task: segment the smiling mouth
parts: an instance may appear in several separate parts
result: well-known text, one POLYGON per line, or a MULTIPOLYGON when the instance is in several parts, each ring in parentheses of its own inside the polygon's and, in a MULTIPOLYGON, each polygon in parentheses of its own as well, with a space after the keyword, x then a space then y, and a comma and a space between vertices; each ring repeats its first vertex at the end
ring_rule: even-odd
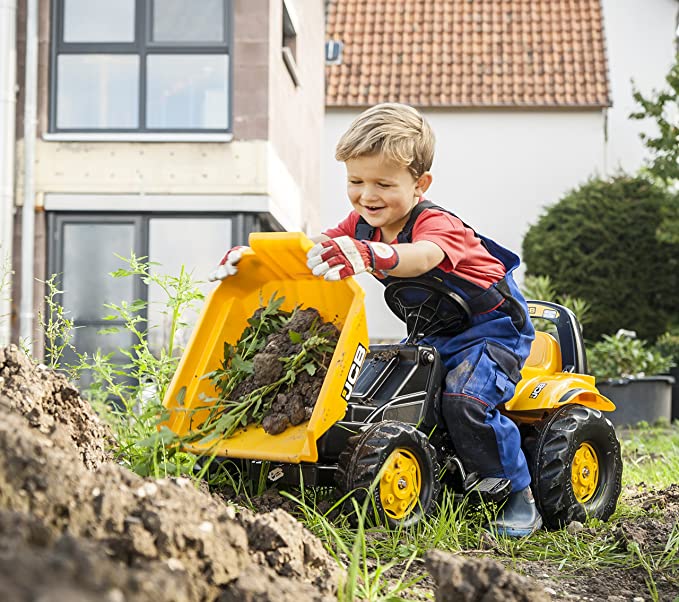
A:
POLYGON ((364 206, 364 209, 370 213, 375 213, 385 208, 383 207, 378 207, 364 206))

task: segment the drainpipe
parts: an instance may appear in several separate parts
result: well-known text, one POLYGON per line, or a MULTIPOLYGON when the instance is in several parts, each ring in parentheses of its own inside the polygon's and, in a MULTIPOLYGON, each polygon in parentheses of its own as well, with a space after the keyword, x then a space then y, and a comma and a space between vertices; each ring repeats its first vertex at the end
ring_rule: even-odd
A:
POLYGON ((24 104, 24 167, 23 182, 24 194, 22 212, 21 251, 21 290, 20 313, 20 337, 30 352, 33 348, 33 326, 34 318, 33 305, 34 275, 35 215, 34 166, 37 118, 37 70, 38 44, 37 25, 38 21, 37 0, 27 0, 26 31, 26 51, 24 104))
POLYGON ((15 128, 16 92, 16 0, 0 0, 0 279, 6 276, 9 280, 0 282, 0 347, 8 346, 10 341, 11 285, 11 276, 4 271, 11 269, 12 261, 14 206, 15 128))

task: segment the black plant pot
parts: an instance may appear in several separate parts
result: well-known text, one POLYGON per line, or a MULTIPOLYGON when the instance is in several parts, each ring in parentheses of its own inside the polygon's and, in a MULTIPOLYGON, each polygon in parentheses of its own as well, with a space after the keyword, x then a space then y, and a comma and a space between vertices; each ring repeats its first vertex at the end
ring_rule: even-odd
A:
POLYGON ((644 377, 628 379, 614 379, 597 382, 598 390, 616 405, 616 410, 607 416, 615 426, 633 426, 642 421, 653 424, 659 420, 671 421, 672 415, 672 386, 676 380, 671 376, 659 375, 661 376, 644 377))

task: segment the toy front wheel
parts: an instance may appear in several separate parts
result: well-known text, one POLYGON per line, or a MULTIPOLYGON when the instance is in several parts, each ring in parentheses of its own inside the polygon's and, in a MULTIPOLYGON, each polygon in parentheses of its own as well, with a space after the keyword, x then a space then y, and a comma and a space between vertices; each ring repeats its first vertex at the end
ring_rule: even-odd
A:
POLYGON ((601 411, 574 404, 559 409, 539 433, 529 454, 535 499, 546 527, 554 529, 560 528, 574 520, 583 521, 588 517, 606 520, 614 513, 621 490, 622 466, 620 447, 612 424, 601 411))
POLYGON ((378 518, 391 527, 407 526, 417 522, 434 507, 440 488, 438 477, 439 469, 435 450, 423 433, 411 425, 394 421, 384 421, 371 426, 365 431, 349 439, 347 447, 340 455, 336 482, 343 493, 354 491, 355 498, 362 503, 370 491, 374 491, 374 502, 378 518))

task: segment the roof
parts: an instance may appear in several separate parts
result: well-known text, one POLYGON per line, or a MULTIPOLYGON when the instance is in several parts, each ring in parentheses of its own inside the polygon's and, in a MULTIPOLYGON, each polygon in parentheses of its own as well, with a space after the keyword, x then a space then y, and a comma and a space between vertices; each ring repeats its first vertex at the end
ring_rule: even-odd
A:
POLYGON ((422 107, 600 107, 610 106, 605 47, 600 0, 328 0, 327 39, 344 43, 341 64, 326 66, 326 104, 330 107, 366 106, 385 101, 401 102, 422 107))

